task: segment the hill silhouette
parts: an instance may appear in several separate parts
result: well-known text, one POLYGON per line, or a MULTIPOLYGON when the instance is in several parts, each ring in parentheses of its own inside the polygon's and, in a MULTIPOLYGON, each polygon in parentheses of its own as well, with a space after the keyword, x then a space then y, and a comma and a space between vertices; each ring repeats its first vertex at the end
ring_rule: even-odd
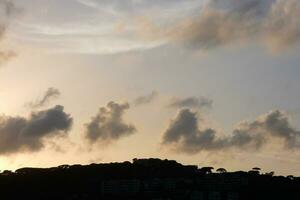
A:
POLYGON ((298 199, 300 196, 300 178, 291 176, 274 176, 273 172, 264 174, 260 174, 260 169, 256 167, 248 172, 239 171, 237 172, 228 172, 223 168, 218 168, 214 174, 212 167, 204 167, 200 168, 193 165, 183 165, 173 160, 163 160, 151 158, 152 159, 135 159, 131 162, 99 164, 81 165, 63 165, 51 168, 22 168, 12 172, 7 170, 0 173, 0 189, 1 199, 9 200, 20 199, 47 200, 60 199, 73 200, 78 199, 82 200, 86 199, 90 200, 99 199, 129 199, 163 199, 212 200, 225 200, 284 199, 298 199))

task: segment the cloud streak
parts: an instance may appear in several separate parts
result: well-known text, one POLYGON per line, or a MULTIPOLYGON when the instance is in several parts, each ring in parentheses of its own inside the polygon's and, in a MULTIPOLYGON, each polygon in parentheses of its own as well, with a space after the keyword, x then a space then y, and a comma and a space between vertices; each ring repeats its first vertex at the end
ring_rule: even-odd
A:
POLYGON ((72 125, 73 120, 70 115, 64 112, 64 107, 59 105, 54 107, 46 110, 31 113, 31 115, 27 118, 22 117, 0 116, 0 154, 10 154, 28 151, 32 152, 41 150, 44 146, 46 139, 57 136, 62 136, 66 134, 70 129, 72 125))
POLYGON ((275 138, 280 139, 283 141, 287 149, 294 149, 300 147, 300 131, 293 129, 289 123, 288 118, 284 113, 278 110, 272 111, 259 117, 252 122, 243 122, 229 135, 221 137, 217 135, 217 131, 211 128, 205 129, 201 129, 197 115, 199 113, 194 112, 189 109, 182 109, 175 118, 171 122, 169 126, 163 135, 162 144, 171 148, 176 151, 191 154, 197 153, 204 150, 207 151, 217 151, 231 148, 246 149, 253 149, 257 150, 269 143, 275 138))
POLYGON ((28 103, 28 106, 32 108, 37 108, 42 107, 48 104, 52 99, 56 99, 57 98, 61 95, 60 91, 56 88, 49 87, 51 88, 48 88, 46 92, 44 94, 42 98, 34 102, 28 103))
POLYGON ((106 107, 101 107, 98 112, 96 116, 92 118, 90 122, 86 124, 86 130, 85 135, 87 139, 88 139, 90 143, 95 143, 99 141, 106 143, 109 143, 117 140, 123 137, 133 134, 136 130, 135 126, 131 124, 127 124, 123 119, 123 116, 126 110, 128 110, 130 107, 128 103, 120 104, 113 102, 109 102, 106 107))
POLYGON ((158 92, 154 91, 153 90, 150 94, 143 96, 138 97, 134 100, 134 104, 137 106, 146 104, 150 103, 155 100, 158 96, 158 92))
POLYGON ((198 97, 200 98, 194 97, 189 97, 187 98, 175 98, 171 99, 170 103, 169 103, 168 107, 175 108, 194 108, 198 109, 207 108, 211 108, 213 104, 213 100, 205 97, 198 97))

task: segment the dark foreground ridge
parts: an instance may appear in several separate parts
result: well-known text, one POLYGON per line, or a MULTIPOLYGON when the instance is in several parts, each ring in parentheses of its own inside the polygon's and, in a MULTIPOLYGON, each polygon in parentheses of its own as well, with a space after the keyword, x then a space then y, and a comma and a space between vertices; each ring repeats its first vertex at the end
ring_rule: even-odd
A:
POLYGON ((290 176, 286 177, 280 176, 274 176, 274 173, 260 174, 258 167, 248 172, 226 172, 224 168, 217 169, 215 174, 212 172, 213 168, 209 167, 198 168, 197 166, 186 166, 171 160, 149 159, 134 159, 132 163, 130 162, 102 164, 93 164, 84 166, 80 165, 63 165, 58 167, 42 169, 40 168, 24 168, 16 170, 15 172, 5 171, 0 174, 0 195, 2 200, 26 199, 41 200, 78 199, 82 200, 89 199, 112 199, 119 200, 123 199, 138 200, 169 200, 173 199, 188 200, 257 200, 279 199, 283 200, 294 199, 300 199, 300 178, 290 176))

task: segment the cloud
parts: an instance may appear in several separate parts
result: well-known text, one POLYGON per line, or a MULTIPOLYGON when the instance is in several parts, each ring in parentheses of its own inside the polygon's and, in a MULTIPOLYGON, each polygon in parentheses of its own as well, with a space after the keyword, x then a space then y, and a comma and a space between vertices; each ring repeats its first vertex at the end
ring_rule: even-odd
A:
MULTIPOLYGON (((19 10, 15 4, 14 5, 14 1, 6 0, 0 0, 0 42, 4 39, 7 29, 11 21, 11 19, 19 10)), ((5 62, 12 58, 16 56, 16 53, 12 51, 8 50, 6 50, 2 47, 0 47, 0 63, 1 63, 5 62)))
POLYGON ((266 39, 268 44, 273 50, 277 51, 299 43, 300 39, 300 1, 296 0, 277 0, 272 6, 265 27, 265 31, 266 39))
POLYGON ((86 137, 92 144, 98 141, 107 142, 112 142, 126 136, 133 134, 136 130, 135 125, 125 123, 123 119, 124 112, 130 107, 128 103, 120 104, 113 102, 109 102, 106 107, 101 107, 98 112, 96 116, 92 118, 92 119, 86 126, 86 137))
POLYGON ((249 122, 245 122, 240 124, 239 128, 235 129, 234 132, 235 135, 247 134, 250 135, 261 135, 265 138, 265 142, 267 142, 267 138, 274 137, 283 139, 287 148, 291 149, 300 147, 300 131, 298 131, 291 127, 290 123, 289 123, 287 115, 281 111, 277 110, 268 113, 259 117, 259 118, 254 121, 250 123, 249 122))
POLYGON ((202 7, 198 14, 176 21, 170 25, 165 25, 162 27, 154 23, 149 20, 145 20, 141 27, 141 33, 149 39, 154 40, 164 40, 177 43, 182 44, 192 49, 201 50, 209 49, 241 42, 248 42, 254 40, 265 43, 273 50, 277 51, 299 43, 300 39, 300 1, 296 0, 218 0, 208 0, 202 7))
POLYGON ((44 147, 45 139, 52 137, 59 136, 63 135, 69 131, 72 125, 73 120, 70 115, 64 112, 64 107, 59 105, 53 107, 53 108, 41 111, 31 113, 29 118, 20 117, 2 116, 0 118, 0 154, 11 154, 26 151, 38 151, 44 147))
POLYGON ((50 87, 51 88, 48 88, 46 92, 44 94, 42 98, 34 102, 28 103, 28 106, 32 108, 37 108, 42 107, 49 103, 50 100, 57 98, 61 95, 60 91, 58 89, 50 87))
POLYGON ((134 100, 134 104, 137 106, 150 103, 156 99, 158 95, 158 92, 154 91, 153 90, 150 94, 143 96, 138 97, 134 100))
POLYGON ((213 100, 210 99, 205 97, 198 97, 200 98, 194 97, 190 97, 186 98, 175 98, 171 99, 170 103, 169 103, 168 107, 177 108, 200 108, 198 109, 205 108, 211 108, 213 103, 213 100))
POLYGON ((197 112, 194 112, 189 109, 182 109, 171 123, 163 135, 162 144, 170 147, 176 151, 191 154, 197 153, 204 150, 207 151, 218 151, 231 148, 246 149, 253 149, 257 150, 269 143, 271 143, 273 138, 278 138, 283 140, 287 149, 300 148, 300 132, 292 128, 287 117, 283 112, 276 110, 261 116, 252 122, 243 122, 236 128, 234 130, 232 134, 222 137, 217 135, 216 129, 208 128, 202 130, 199 125, 199 121, 197 117, 197 112))
MULTIPOLYGON (((226 45, 233 42, 246 40, 258 31, 259 26, 260 22, 256 17, 257 10, 261 1, 252 1, 250 2, 244 1, 245 3, 238 2, 244 5, 236 6, 229 10, 225 10, 212 5, 210 4, 217 4, 216 1, 212 1, 202 10, 200 15, 194 18, 189 18, 179 23, 168 31, 169 36, 172 41, 178 42, 195 49, 207 49, 214 48, 220 46, 226 45)), ((231 2, 229 6, 232 6, 231 2)))
POLYGON ((197 113, 192 111, 189 109, 182 109, 178 114, 175 119, 171 121, 170 125, 164 133, 163 138, 163 145, 171 145, 176 150, 181 152, 190 153, 196 153, 202 150, 207 150, 220 149, 225 147, 227 140, 217 139, 215 135, 216 135, 216 131, 212 129, 208 129, 200 130, 198 122, 197 113))
POLYGON ((15 15, 16 12, 21 10, 15 5, 14 1, 10 0, 1 0, 0 3, 2 6, 3 4, 5 15, 8 17, 15 15))

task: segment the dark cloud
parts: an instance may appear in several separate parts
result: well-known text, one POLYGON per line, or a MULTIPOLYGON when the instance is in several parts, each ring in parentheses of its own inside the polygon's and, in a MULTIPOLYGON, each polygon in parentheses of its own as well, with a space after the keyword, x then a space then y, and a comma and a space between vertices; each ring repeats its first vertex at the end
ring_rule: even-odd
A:
POLYGON ((238 129, 234 130, 232 135, 230 139, 228 140, 229 142, 226 147, 235 147, 242 148, 249 147, 253 149, 260 149, 267 141, 263 135, 259 134, 252 134, 246 130, 243 130, 238 129))
POLYGON ((44 94, 42 98, 34 102, 28 103, 28 106, 32 108, 37 108, 42 107, 49 103, 50 100, 57 98, 61 95, 60 91, 58 89, 54 88, 50 87, 52 88, 48 88, 46 92, 44 94))
POLYGON ((262 0, 264 1, 258 0, 209 0, 208 2, 207 0, 206 8, 211 8, 215 9, 228 11, 237 13, 250 12, 258 16, 266 16, 268 13, 268 11, 272 5, 276 0, 262 0))
POLYGON ((179 108, 184 108, 182 107, 191 108, 211 108, 213 103, 213 100, 205 97, 199 97, 201 98, 193 97, 189 97, 187 98, 175 98, 171 99, 170 103, 169 103, 168 107, 179 108))
POLYGON ((189 109, 182 109, 171 123, 165 132, 163 136, 163 145, 174 145, 175 150, 181 151, 187 153, 196 153, 202 150, 210 150, 223 148, 227 143, 227 139, 217 139, 215 135, 216 135, 216 131, 212 129, 208 129, 200 130, 198 122, 197 113, 193 112, 189 109))
POLYGON ((215 5, 217 1, 214 1, 209 4, 202 10, 200 15, 194 18, 188 19, 178 24, 173 28, 169 30, 170 37, 171 39, 184 44, 190 47, 197 49, 208 49, 220 46, 226 45, 233 42, 247 40, 257 33, 260 25, 261 21, 256 18, 257 10, 261 1, 254 1, 254 0, 249 3, 248 1, 237 1, 241 5, 230 3, 226 6, 231 6, 231 9, 227 10, 220 8, 215 5), (214 3, 214 6, 210 5, 214 3))
POLYGON ((285 143, 287 148, 291 149, 300 147, 300 132, 291 127, 285 114, 279 111, 273 111, 265 115, 261 116, 256 120, 250 123, 248 122, 241 123, 238 128, 235 129, 231 135, 222 137, 218 136, 215 130, 210 128, 201 130, 199 126, 199 121, 197 117, 197 113, 192 111, 189 109, 182 109, 176 117, 170 124, 163 136, 163 144, 173 147, 177 151, 188 153, 196 153, 205 150, 209 151, 216 150, 221 150, 231 148, 249 149, 250 148, 257 150, 266 144, 271 142, 272 138, 281 138, 285 143))
POLYGON ((16 14, 17 11, 21 11, 20 10, 15 4, 14 1, 10 0, 1 0, 0 2, 0 6, 1 5, 3 6, 3 10, 4 12, 7 17, 10 17, 16 14))
POLYGON ((86 126, 86 137, 92 144, 98 141, 107 142, 111 142, 120 138, 133 134, 136 130, 135 125, 125 123, 123 119, 124 112, 130 107, 128 103, 120 104, 113 102, 109 102, 106 107, 100 107, 98 114, 94 117, 92 119, 86 126))
POLYGON ((46 139, 51 137, 60 136, 68 132, 72 125, 73 120, 70 115, 65 113, 63 106, 58 105, 50 109, 31 113, 30 118, 4 116, 0 117, 0 154, 9 154, 16 153, 24 151, 37 151, 43 148, 45 140, 46 139))
POLYGON ((189 17, 169 26, 160 27, 149 21, 143 24, 141 34, 148 35, 150 39, 158 40, 163 39, 173 42, 180 43, 194 49, 209 49, 234 43, 255 40, 259 42, 263 41, 273 50, 280 50, 299 43, 300 39, 300 0, 213 0, 209 0, 200 10, 198 15, 189 17))
POLYGON ((150 94, 143 96, 138 97, 134 100, 134 104, 138 106, 139 105, 147 104, 150 103, 156 99, 158 95, 158 92, 154 91, 152 91, 151 94, 150 94))
POLYGON ((299 43, 300 39, 300 0, 277 0, 271 8, 270 13, 264 27, 265 27, 264 33, 266 37, 265 38, 272 49, 276 51, 287 48, 287 47, 292 46, 299 43))
POLYGON ((265 143, 268 139, 268 137, 274 137, 283 139, 285 141, 286 147, 291 149, 296 147, 300 147, 300 131, 298 131, 291 127, 290 122, 289 124, 288 117, 284 113, 278 110, 276 110, 260 117, 256 120, 252 122, 251 123, 247 122, 242 123, 238 129, 234 130, 234 134, 242 134, 242 133, 254 136, 262 136, 265 138, 264 141, 265 143))

